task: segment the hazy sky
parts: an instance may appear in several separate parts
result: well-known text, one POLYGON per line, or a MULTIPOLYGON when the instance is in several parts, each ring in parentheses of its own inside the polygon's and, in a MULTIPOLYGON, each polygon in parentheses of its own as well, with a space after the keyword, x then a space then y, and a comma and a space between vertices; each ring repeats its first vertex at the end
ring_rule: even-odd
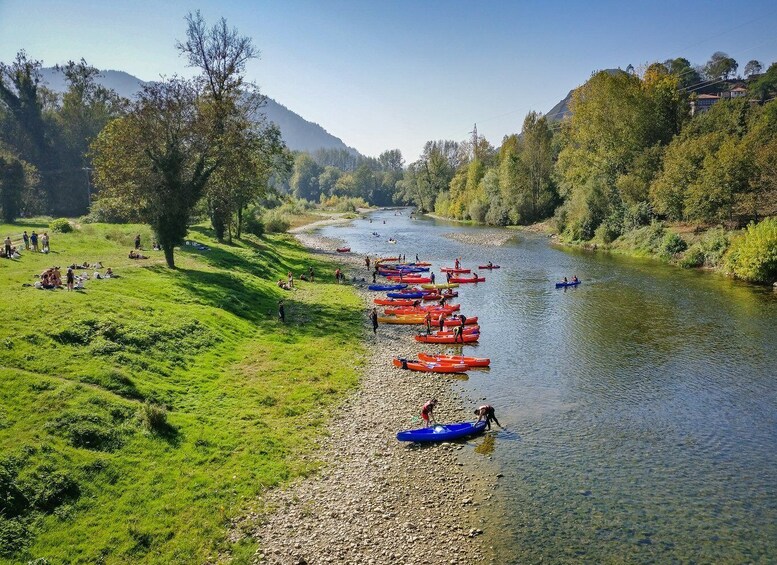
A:
POLYGON ((199 8, 209 24, 223 16, 261 50, 261 58, 249 64, 248 75, 268 95, 368 155, 376 156, 384 149, 399 148, 408 162, 416 159, 425 141, 432 139, 464 140, 476 122, 480 133, 497 146, 504 135, 519 131, 525 114, 531 110, 545 112, 598 69, 641 65, 682 55, 695 64, 703 64, 715 50, 725 51, 740 63, 740 73, 748 60, 758 59, 767 65, 777 60, 777 4, 776 0, 729 1, 511 1, 358 1, 230 0, 193 2, 174 0, 0 0, 0 61, 9 62, 20 48, 48 66, 82 58, 98 68, 123 70, 148 81, 163 75, 192 74, 173 46, 184 36, 186 13, 199 8))

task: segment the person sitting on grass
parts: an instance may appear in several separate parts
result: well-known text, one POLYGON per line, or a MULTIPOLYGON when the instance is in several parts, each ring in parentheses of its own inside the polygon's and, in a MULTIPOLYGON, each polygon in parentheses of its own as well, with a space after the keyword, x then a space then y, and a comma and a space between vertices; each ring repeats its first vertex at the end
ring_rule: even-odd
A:
POLYGON ((110 267, 106 270, 104 277, 107 278, 116 278, 117 276, 117 274, 116 276, 110 267))
POLYGON ((433 398, 425 403, 422 407, 421 416, 425 423, 425 427, 429 427, 430 424, 436 424, 435 417, 434 419, 433 411, 437 404, 437 400, 433 398))
POLYGON ((491 421, 495 422, 501 429, 502 427, 498 421, 495 416, 495 409, 490 405, 486 404, 481 406, 474 411, 474 414, 478 416, 477 423, 485 419, 488 431, 491 429, 491 421))
POLYGON ((148 257, 134 251, 136 250, 132 249, 129 253, 128 258, 133 259, 147 259, 148 257))
POLYGON ((282 279, 281 279, 277 281, 277 286, 285 290, 291 290, 291 288, 289 287, 287 282, 282 279))

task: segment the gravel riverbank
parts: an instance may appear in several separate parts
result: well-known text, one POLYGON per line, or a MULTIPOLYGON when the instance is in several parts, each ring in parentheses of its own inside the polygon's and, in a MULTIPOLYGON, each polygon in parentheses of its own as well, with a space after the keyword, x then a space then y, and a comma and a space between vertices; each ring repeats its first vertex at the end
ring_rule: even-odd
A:
MULTIPOLYGON (((380 325, 377 336, 368 338, 368 358, 359 388, 346 400, 332 425, 332 435, 324 440, 317 456, 324 462, 321 471, 284 489, 270 490, 261 502, 265 509, 239 528, 250 531, 260 544, 257 562, 274 564, 355 563, 386 564, 493 563, 489 528, 485 527, 484 515, 497 511, 494 495, 500 476, 488 456, 488 437, 464 443, 419 446, 396 442, 396 431, 421 426, 418 416, 421 404, 432 397, 438 398, 437 421, 472 420, 472 409, 480 399, 465 398, 454 377, 395 370, 390 361, 397 352, 410 357, 424 348, 411 339, 411 327, 380 325)), ((348 279, 367 276, 361 257, 338 255, 348 279)), ((301 233, 296 235, 312 252, 331 252, 332 243, 313 234, 301 233)), ((365 301, 365 327, 373 294, 356 286, 365 301)))

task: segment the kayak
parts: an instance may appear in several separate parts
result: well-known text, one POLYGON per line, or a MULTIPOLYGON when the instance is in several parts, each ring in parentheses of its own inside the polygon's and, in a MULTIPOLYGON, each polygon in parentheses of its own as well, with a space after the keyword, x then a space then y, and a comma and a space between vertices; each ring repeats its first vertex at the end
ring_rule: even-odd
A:
POLYGON ((448 335, 435 335, 433 334, 428 336, 423 334, 416 335, 415 340, 422 343, 438 343, 445 344, 468 343, 473 343, 479 341, 479 333, 474 333, 472 334, 464 334, 454 341, 454 337, 452 334, 448 335))
POLYGON ((448 283, 426 284, 422 284, 421 287, 428 290, 443 289, 454 288, 458 288, 459 284, 455 282, 448 283))
POLYGON ((478 268, 481 269, 497 269, 501 268, 500 265, 479 265, 478 268))
POLYGON ((485 282, 485 277, 452 277, 450 280, 455 283, 472 283, 485 282))
POLYGON ((382 285, 376 284, 367 286, 370 291, 387 291, 400 290, 409 286, 403 283, 404 284, 382 285))
POLYGON ((392 275, 385 277, 389 280, 397 282, 404 282, 412 284, 428 283, 432 280, 428 277, 424 277, 399 275, 392 275))
POLYGON ((402 299, 380 298, 376 298, 372 301, 377 305, 390 306, 412 306, 416 300, 408 299, 402 299))
POLYGON ((389 298, 412 299, 420 299, 425 294, 421 292, 388 292, 387 295, 389 298))
POLYGON ((380 258, 375 260, 374 262, 375 264, 379 264, 385 262, 394 261, 398 261, 400 257, 383 257, 385 258, 380 258))
MULTIPOLYGON (((451 317, 453 318, 448 318, 444 320, 444 327, 458 326, 462 325, 461 324, 461 320, 457 317, 451 317)), ((465 322, 465 326, 468 325, 478 325, 478 319, 477 315, 472 317, 467 317, 465 322)))
POLYGON ((486 427, 486 421, 482 420, 475 423, 469 422, 465 422, 442 425, 436 425, 423 428, 402 431, 397 434, 397 440, 402 441, 427 442, 435 442, 448 441, 482 433, 486 427))
POLYGON ((425 317, 421 316, 382 316, 378 318, 379 323, 386 324, 411 325, 421 325, 425 323, 425 317))
POLYGON ((428 362, 395 358, 393 361, 393 365, 398 368, 403 368, 415 371, 442 373, 462 373, 466 371, 468 367, 464 363, 455 364, 451 364, 435 362, 428 362))
POLYGON ((486 358, 470 357, 466 356, 448 355, 419 353, 418 356, 419 360, 429 362, 464 364, 469 367, 486 367, 490 365, 490 359, 486 358))
POLYGON ((460 304, 456 304, 444 307, 434 306, 403 307, 387 309, 385 311, 386 314, 402 315, 425 315, 427 312, 433 315, 447 314, 446 315, 452 314, 455 311, 459 310, 460 304))
POLYGON ((444 272, 457 273, 470 273, 472 269, 467 269, 448 267, 441 267, 440 271, 444 272))
MULTIPOLYGON (((475 325, 473 326, 465 326, 463 331, 464 335, 479 334, 480 332, 480 325, 475 325)), ((441 331, 434 331, 431 335, 439 336, 443 337, 444 336, 453 336, 453 330, 443 330, 441 331)))
POLYGON ((558 288, 568 287, 575 286, 579 285, 582 282, 579 280, 577 281, 571 282, 559 282, 555 283, 555 287, 558 288))
POLYGON ((336 251, 341 253, 350 252, 352 248, 348 247, 340 247, 342 248, 337 248, 336 251))

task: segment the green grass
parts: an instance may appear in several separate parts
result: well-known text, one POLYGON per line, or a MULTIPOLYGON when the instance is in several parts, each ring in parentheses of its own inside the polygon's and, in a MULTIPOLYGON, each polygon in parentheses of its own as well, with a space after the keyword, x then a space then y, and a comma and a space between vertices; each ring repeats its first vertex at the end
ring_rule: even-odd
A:
MULTIPOLYGON (((280 290, 275 283, 290 270, 297 275, 312 265, 322 281, 334 267, 308 255, 289 236, 275 236, 219 246, 206 228, 193 228, 189 237, 212 248, 206 252, 185 246, 176 253, 177 270, 166 269, 161 252, 147 251, 148 260, 134 261, 126 257, 137 232, 147 247, 152 237, 144 226, 91 224, 68 234, 51 234, 51 255, 24 253, 20 260, 0 260, 3 302, 0 308, 0 533, 0 563, 17 563, 45 557, 50 563, 206 562, 226 553, 249 557, 255 548, 243 541, 233 547, 225 535, 231 523, 254 506, 262 490, 313 470, 315 461, 305 456, 324 432, 330 412, 356 382, 363 355, 361 305, 354 293, 330 280, 313 284, 298 280, 296 292, 280 290), (100 260, 121 278, 88 281, 84 292, 48 291, 22 286, 48 266, 100 260), (286 299, 286 325, 277 321, 277 300, 286 299)), ((33 221, 0 226, 2 237, 46 229, 46 223, 33 221)))

